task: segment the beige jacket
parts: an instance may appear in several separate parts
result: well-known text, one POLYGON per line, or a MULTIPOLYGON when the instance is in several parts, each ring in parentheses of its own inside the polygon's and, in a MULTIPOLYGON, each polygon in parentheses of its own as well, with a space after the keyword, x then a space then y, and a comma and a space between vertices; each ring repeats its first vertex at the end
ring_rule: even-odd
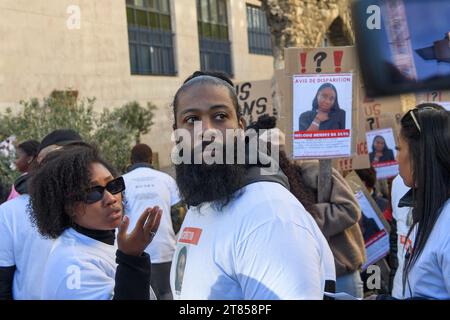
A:
MULTIPOLYGON (((331 193, 329 202, 315 204, 318 210, 319 216, 316 220, 319 227, 328 241, 335 259, 336 271, 337 276, 344 275, 359 270, 366 259, 365 247, 363 237, 358 222, 361 217, 361 211, 358 203, 351 189, 343 177, 337 170, 333 169, 332 174, 332 180, 331 193)), ((317 199, 319 165, 317 161, 296 162, 306 185, 314 190, 317 199)))

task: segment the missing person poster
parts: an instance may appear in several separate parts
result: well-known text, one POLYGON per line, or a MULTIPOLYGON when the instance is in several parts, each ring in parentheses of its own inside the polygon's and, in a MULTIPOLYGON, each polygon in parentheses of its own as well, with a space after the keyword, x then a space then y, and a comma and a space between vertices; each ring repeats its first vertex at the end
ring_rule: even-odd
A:
POLYGON ((367 260, 361 269, 364 270, 370 265, 375 263, 384 257, 389 253, 389 235, 382 222, 365 193, 361 189, 354 194, 362 210, 362 216, 360 222, 361 231, 362 231, 365 243, 367 260))
POLYGON ((349 73, 337 74, 297 75, 293 75, 293 155, 294 159, 306 158, 329 158, 348 157, 351 153, 352 105, 353 87, 353 75, 349 73))
POLYGON ((390 227, 376 203, 374 199, 370 195, 364 184, 354 170, 345 177, 345 179, 351 188, 360 206, 362 214, 359 224, 364 238, 367 259, 362 268, 363 272, 370 265, 376 263, 387 255, 389 251, 389 239, 390 227))
POLYGON ((396 159, 396 144, 393 129, 391 128, 386 128, 366 132, 366 135, 369 148, 369 158, 371 165, 375 168, 377 175, 377 179, 384 179, 394 177, 399 174, 399 168, 396 159))

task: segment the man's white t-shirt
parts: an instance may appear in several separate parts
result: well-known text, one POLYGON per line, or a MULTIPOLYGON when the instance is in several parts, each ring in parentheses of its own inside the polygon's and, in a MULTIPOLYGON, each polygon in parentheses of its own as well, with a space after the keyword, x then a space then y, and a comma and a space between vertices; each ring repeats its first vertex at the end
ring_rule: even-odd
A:
POLYGON ((406 248, 411 245, 411 241, 413 234, 410 235, 409 239, 406 238, 412 222, 412 208, 406 207, 399 208, 398 206, 400 199, 411 189, 405 185, 402 178, 398 175, 392 182, 391 202, 392 204, 393 216, 396 221, 397 231, 397 251, 398 267, 396 271, 393 283, 392 296, 398 299, 403 299, 403 271, 406 248))
POLYGON ((115 261, 117 247, 98 241, 69 228, 55 241, 47 263, 43 277, 42 299, 51 300, 109 300, 113 297, 115 282, 115 274, 117 265, 115 261))
POLYGON ((163 263, 172 261, 173 254, 175 250, 176 240, 171 218, 171 207, 180 201, 178 190, 175 180, 167 174, 148 167, 140 167, 129 172, 123 176, 126 188, 124 193, 125 195, 125 214, 129 216, 130 220, 130 224, 129 229, 132 230, 136 224, 139 218, 146 208, 150 207, 159 206, 162 210, 162 215, 159 227, 154 238, 145 251, 150 255, 151 263, 163 263))
POLYGON ((443 300, 450 300, 450 200, 447 201, 427 240, 422 252, 413 266, 407 278, 405 294, 406 297, 418 297, 443 300))
POLYGON ((280 184, 272 182, 257 182, 244 187, 242 195, 230 203, 221 211, 215 210, 209 202, 200 207, 190 208, 183 223, 178 240, 171 271, 171 288, 175 299, 323 299, 325 280, 335 280, 335 269, 331 251, 326 240, 314 220, 295 197, 280 184))
POLYGON ((45 266, 53 241, 42 237, 31 222, 28 209, 29 199, 29 195, 24 194, 14 199, 8 201, 0 206, 0 266, 5 267, 16 266, 13 282, 13 299, 20 300, 32 300, 39 299, 42 285, 42 276, 45 266))

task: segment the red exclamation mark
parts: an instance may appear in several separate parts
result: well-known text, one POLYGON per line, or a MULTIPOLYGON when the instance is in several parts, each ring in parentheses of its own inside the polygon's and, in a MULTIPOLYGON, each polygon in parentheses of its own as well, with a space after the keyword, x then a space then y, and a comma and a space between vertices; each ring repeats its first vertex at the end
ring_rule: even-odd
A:
POLYGON ((343 55, 343 51, 334 51, 334 55, 335 69, 336 72, 341 72, 341 64, 343 55))
POLYGON ((305 68, 307 53, 305 52, 301 53, 300 52, 300 57, 301 69, 301 73, 305 73, 306 72, 306 68, 305 68))

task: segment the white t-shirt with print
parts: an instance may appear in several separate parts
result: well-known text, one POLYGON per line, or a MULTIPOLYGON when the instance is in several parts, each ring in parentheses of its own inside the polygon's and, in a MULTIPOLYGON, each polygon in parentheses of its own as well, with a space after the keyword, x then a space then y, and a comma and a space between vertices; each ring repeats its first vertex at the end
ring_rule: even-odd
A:
POLYGON ((13 282, 13 299, 20 300, 34 300, 40 298, 42 282, 42 276, 47 258, 51 248, 53 241, 42 237, 31 222, 28 211, 29 195, 25 194, 4 203, 0 206, 0 267, 5 267, 16 266, 13 282))
POLYGON ((406 238, 412 222, 412 208, 406 207, 399 208, 398 206, 400 199, 411 189, 405 185, 402 178, 398 175, 392 182, 391 202, 392 204, 393 216, 396 221, 397 231, 397 251, 398 267, 396 271, 393 283, 392 296, 398 299, 403 299, 403 269, 406 251, 406 247, 410 245, 413 234, 411 234, 408 240, 406 238))
POLYGON ((325 280, 335 280, 333 273, 335 269, 331 251, 326 240, 314 220, 295 197, 280 184, 272 182, 257 182, 243 188, 244 193, 225 207, 222 211, 215 210, 209 203, 201 207, 190 208, 183 223, 178 241, 171 271, 171 287, 175 299, 323 299, 325 280))
POLYGON ((149 207, 159 206, 162 210, 162 215, 159 227, 154 238, 145 251, 150 255, 151 263, 163 263, 171 261, 175 250, 176 240, 171 218, 171 206, 177 204, 180 200, 179 194, 175 180, 167 174, 147 167, 141 167, 133 170, 123 176, 126 186, 125 193, 125 213, 129 216, 130 220, 129 231, 133 229, 144 210, 149 207))
POLYGON ((418 297, 443 300, 450 300, 450 200, 447 200, 441 213, 432 230, 421 254, 412 267, 407 279, 406 288, 405 293, 406 297, 418 297))
POLYGON ((42 293, 42 298, 48 300, 109 300, 113 297, 115 282, 115 274, 117 265, 115 261, 117 247, 98 241, 69 228, 56 240, 49 256, 43 277, 44 281, 42 293))

